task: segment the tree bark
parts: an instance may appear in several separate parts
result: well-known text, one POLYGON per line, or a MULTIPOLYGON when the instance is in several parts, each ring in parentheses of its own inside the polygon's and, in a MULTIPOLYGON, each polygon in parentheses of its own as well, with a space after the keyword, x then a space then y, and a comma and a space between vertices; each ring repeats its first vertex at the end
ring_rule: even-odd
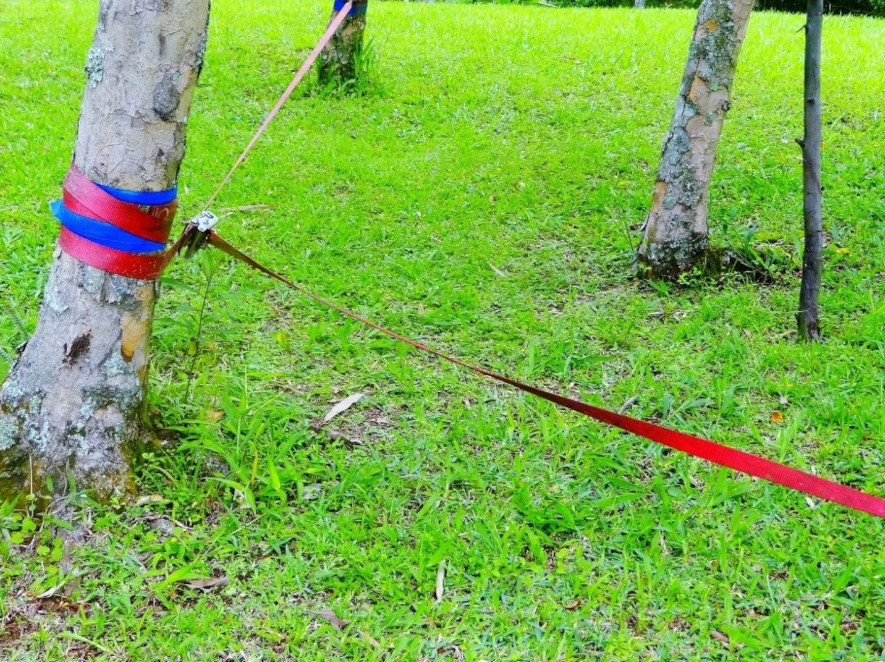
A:
POLYGON ((646 0, 634 0, 634 7, 638 9, 642 9, 645 8, 646 4, 646 0))
MULTIPOLYGON (((359 65, 363 47, 363 37, 367 22, 366 18, 367 0, 355 0, 353 8, 330 41, 320 54, 318 64, 318 78, 321 85, 326 85, 334 82, 346 84, 357 79, 360 73, 359 65)), ((339 12, 333 10, 330 20, 339 12)))
MULTIPOLYGON (((64 492, 71 477, 79 488, 90 488, 96 498, 106 499, 132 492, 131 468, 134 454, 145 437, 144 409, 149 362, 150 335, 157 289, 156 282, 111 275, 77 261, 57 248, 45 292, 36 330, 0 390, 0 500, 30 493, 43 500, 64 492)), ((101 0, 93 43, 87 55, 86 82, 73 163, 94 182, 136 191, 161 191, 174 186, 184 153, 188 113, 207 44, 209 0, 101 0)))
POLYGON ((801 143, 803 154, 803 193, 805 242, 799 308, 797 315, 799 337, 808 341, 819 341, 821 337, 819 318, 819 299, 823 262, 822 254, 823 245, 821 173, 821 136, 822 110, 821 87, 821 47, 823 0, 808 0, 806 32, 804 85, 804 137, 801 143))
POLYGON ((708 208, 709 186, 714 164, 716 149, 726 114, 730 106, 730 94, 739 55, 754 0, 704 0, 700 7, 671 127, 665 137, 650 210, 643 229, 644 233, 639 249, 639 259, 652 277, 672 278, 693 268, 705 256, 708 246, 708 208))

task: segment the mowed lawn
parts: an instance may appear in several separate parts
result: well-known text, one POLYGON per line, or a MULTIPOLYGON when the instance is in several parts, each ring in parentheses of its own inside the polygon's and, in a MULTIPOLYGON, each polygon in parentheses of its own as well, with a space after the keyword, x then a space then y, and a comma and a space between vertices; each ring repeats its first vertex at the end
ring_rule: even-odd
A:
MULTIPOLYGON (((165 447, 143 460, 140 505, 83 506, 77 519, 93 531, 63 564, 53 525, 0 510, 0 658, 7 660, 701 660, 748 659, 873 660, 885 657, 885 526, 882 521, 688 458, 433 361, 294 295, 208 251, 195 263, 176 262, 166 275, 155 330, 151 404, 165 447), (324 427, 318 425, 331 404, 357 392, 366 397, 324 427), (198 353, 193 352, 207 274, 212 275, 198 353), (210 576, 229 581, 206 591, 187 584, 210 576)), ((680 285, 638 282, 632 262, 694 22, 690 10, 566 10, 516 6, 377 3, 369 11, 372 81, 361 96, 308 88, 294 96, 218 203, 224 236, 295 280, 406 333, 509 374, 885 495, 885 21, 827 16, 824 45, 825 344, 801 346, 794 332, 801 240, 802 17, 759 13, 752 18, 710 197, 714 243, 741 252, 769 275, 693 277, 680 285)), ((58 228, 48 209, 70 160, 97 2, 0 0, 0 376, 33 327, 58 228)), ((192 111, 181 185, 182 219, 198 210, 323 30, 329 9, 326 2, 214 0, 208 58, 192 111)))

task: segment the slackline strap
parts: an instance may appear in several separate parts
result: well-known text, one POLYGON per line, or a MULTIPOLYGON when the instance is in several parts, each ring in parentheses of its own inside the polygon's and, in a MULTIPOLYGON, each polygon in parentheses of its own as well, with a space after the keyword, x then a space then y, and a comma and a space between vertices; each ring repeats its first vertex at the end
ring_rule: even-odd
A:
POLYGON ((263 265, 225 241, 214 231, 209 231, 207 240, 209 244, 314 301, 414 348, 450 363, 503 383, 604 423, 693 456, 813 496, 880 517, 885 518, 885 499, 861 491, 770 460, 711 441, 607 410, 527 384, 449 355, 389 329, 314 293, 263 265))

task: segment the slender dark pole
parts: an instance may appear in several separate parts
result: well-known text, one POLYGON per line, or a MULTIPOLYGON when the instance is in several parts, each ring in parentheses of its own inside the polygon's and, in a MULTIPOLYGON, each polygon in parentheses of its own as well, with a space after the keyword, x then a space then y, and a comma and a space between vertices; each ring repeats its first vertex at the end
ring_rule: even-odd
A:
POLYGON ((819 296, 823 263, 822 257, 823 239, 821 182, 821 45, 823 0, 808 0, 806 34, 804 92, 804 137, 801 143, 803 151, 804 218, 805 242, 799 309, 797 316, 799 337, 807 341, 819 341, 821 337, 819 317, 819 296))

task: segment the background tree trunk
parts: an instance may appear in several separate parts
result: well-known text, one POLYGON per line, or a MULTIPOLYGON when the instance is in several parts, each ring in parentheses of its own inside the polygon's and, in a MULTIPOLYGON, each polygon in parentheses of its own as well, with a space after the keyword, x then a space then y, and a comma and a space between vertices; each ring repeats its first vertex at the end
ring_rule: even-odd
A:
MULTIPOLYGON (((144 435, 144 408, 156 282, 114 276, 84 264, 57 249, 35 332, 0 390, 0 500, 28 492, 45 498, 64 491, 69 477, 101 499, 131 491, 131 459, 144 435)), ((186 124, 193 92, 202 64, 207 41, 209 0, 101 0, 95 36, 86 60, 86 84, 73 163, 91 180, 126 190, 163 191, 174 185, 184 153, 186 124)))
POLYGON ((799 308, 797 319, 799 336, 805 340, 820 341, 819 306, 818 302, 821 284, 823 239, 821 178, 821 130, 822 114, 821 91, 821 47, 823 0, 808 0, 806 34, 804 87, 804 137, 801 143, 803 151, 803 189, 805 243, 799 308))
POLYGON ((708 245, 708 207, 709 187, 717 145, 726 114, 730 105, 730 94, 739 54, 754 0, 704 0, 700 8, 671 127, 665 137, 650 210, 643 229, 644 235, 639 250, 639 259, 653 277, 672 278, 691 269, 705 255, 708 245))
MULTIPOLYGON (((332 82, 344 83, 355 80, 359 74, 358 67, 363 46, 363 38, 366 25, 366 13, 368 0, 355 0, 352 10, 330 41, 320 54, 318 64, 318 76, 320 84, 326 85, 332 82)), ((335 16, 338 12, 334 10, 330 18, 335 16)))
POLYGON ((638 9, 642 9, 645 8, 646 4, 646 0, 634 0, 634 7, 638 9))

